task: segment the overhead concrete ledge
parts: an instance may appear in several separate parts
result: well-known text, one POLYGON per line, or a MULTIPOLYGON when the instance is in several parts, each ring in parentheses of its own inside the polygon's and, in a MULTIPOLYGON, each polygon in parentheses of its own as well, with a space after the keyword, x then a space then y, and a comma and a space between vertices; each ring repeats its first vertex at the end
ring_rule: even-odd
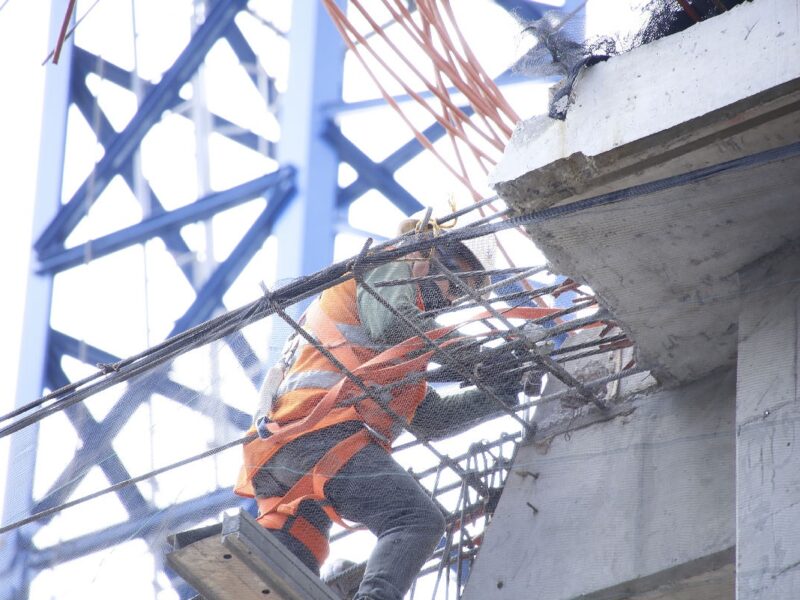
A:
MULTIPOLYGON (((690 28, 589 68, 574 86, 573 104, 563 122, 542 116, 520 124, 491 180, 499 195, 519 214, 574 202, 784 147, 800 141, 800 12, 796 0, 755 0, 690 28)), ((738 315, 743 302, 737 272, 800 234, 800 217, 796 191, 800 185, 800 159, 796 156, 739 168, 616 203, 572 212, 568 215, 531 224, 526 229, 557 271, 589 285, 637 345, 637 361, 665 385, 678 385, 732 366, 736 362, 738 315)))
MULTIPOLYGON (((552 204, 547 183, 554 191, 567 182, 584 179, 594 187, 597 175, 616 164, 615 171, 664 154, 683 154, 688 145, 709 145, 708 130, 698 131, 701 126, 715 126, 720 132, 740 129, 756 115, 748 114, 749 107, 759 114, 787 110, 780 99, 800 89, 800 39, 797 0, 760 0, 741 4, 719 16, 596 65, 584 71, 573 88, 573 103, 563 121, 540 115, 518 125, 505 153, 488 182, 502 191, 511 188, 543 193, 538 209, 552 204), (538 170, 549 166, 553 179, 542 182, 538 170), (624 147, 624 151, 611 156, 605 153, 624 147), (658 142, 667 142, 667 147, 658 147, 658 142), (620 163, 622 156, 631 159, 620 163)), ((787 132, 772 147, 797 140, 787 132)), ((690 165, 700 166, 693 161, 674 171, 681 172, 690 165)), ((732 148, 718 156, 730 158, 732 148)), ((564 191, 578 191, 577 184, 564 191)), ((707 164, 721 161, 710 158, 707 164)))

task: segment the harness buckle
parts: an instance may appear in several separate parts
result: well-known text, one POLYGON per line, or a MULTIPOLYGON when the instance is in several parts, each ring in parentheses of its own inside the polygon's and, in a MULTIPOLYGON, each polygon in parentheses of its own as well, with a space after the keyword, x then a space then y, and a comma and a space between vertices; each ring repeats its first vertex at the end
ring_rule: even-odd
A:
POLYGON ((367 430, 370 435, 378 441, 387 447, 391 447, 391 440, 376 430, 365 422, 362 422, 363 427, 367 430))

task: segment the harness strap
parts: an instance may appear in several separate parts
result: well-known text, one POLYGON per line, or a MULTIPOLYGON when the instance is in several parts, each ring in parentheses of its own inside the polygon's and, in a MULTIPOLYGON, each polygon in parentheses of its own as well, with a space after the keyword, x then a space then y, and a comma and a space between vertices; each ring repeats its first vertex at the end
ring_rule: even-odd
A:
POLYGON ((301 503, 306 500, 313 500, 324 503, 322 508, 334 522, 346 528, 350 528, 330 505, 326 503, 324 488, 328 481, 333 477, 352 459, 355 454, 372 442, 372 438, 367 430, 363 429, 346 438, 332 447, 315 465, 310 471, 302 476, 289 490, 284 496, 257 500, 260 513, 265 514, 274 512, 286 515, 296 515, 301 503))
POLYGON ((329 553, 329 543, 326 535, 305 518, 301 516, 292 516, 274 512, 262 514, 256 520, 262 527, 272 530, 282 530, 288 533, 305 546, 314 557, 318 565, 322 565, 329 553))
MULTIPOLYGON (((327 391, 311 412, 303 418, 289 423, 271 423, 266 426, 272 434, 269 438, 256 440, 247 445, 253 450, 245 455, 250 459, 242 470, 235 491, 241 495, 253 497, 252 476, 286 444, 306 434, 349 420, 362 421, 390 439, 393 419, 378 403, 369 398, 360 401, 358 405, 342 406, 339 402, 359 393, 356 386, 344 377, 337 384, 327 391)), ((374 440, 365 428, 337 444, 281 498, 259 499, 259 508, 264 518, 271 514, 295 515, 299 504, 306 499, 313 499, 323 503, 323 509, 333 521, 343 526, 348 527, 330 506, 325 504, 324 486, 358 451, 374 440)), ((416 357, 396 363, 411 353, 423 350, 426 342, 415 336, 383 352, 364 363, 351 369, 355 375, 370 384, 387 384, 400 379, 410 373, 423 370, 434 351, 425 352, 416 357)), ((424 396, 417 387, 416 393, 393 393, 388 406, 395 413, 405 414, 409 420, 424 396)), ((560 309, 530 307, 516 307, 499 311, 507 317, 535 319, 551 315, 560 309)), ((320 310, 312 312, 324 315, 315 325, 324 328, 329 342, 344 339, 332 320, 320 310)), ((425 332, 429 340, 444 337, 456 329, 457 324, 425 332)), ((493 317, 488 313, 482 313, 469 320, 477 320, 493 317)), ((449 340, 441 346, 449 345, 457 340, 449 340)))
POLYGON ((259 511, 258 521, 264 528, 285 530, 304 545, 311 552, 318 564, 322 564, 329 554, 329 544, 327 536, 306 519, 297 513, 301 503, 307 500, 317 501, 330 519, 346 529, 357 529, 346 523, 326 499, 324 489, 328 481, 332 478, 362 449, 372 442, 370 434, 364 429, 343 440, 330 449, 317 463, 310 472, 301 477, 284 496, 256 498, 259 511), (291 521, 287 530, 286 525, 291 521))

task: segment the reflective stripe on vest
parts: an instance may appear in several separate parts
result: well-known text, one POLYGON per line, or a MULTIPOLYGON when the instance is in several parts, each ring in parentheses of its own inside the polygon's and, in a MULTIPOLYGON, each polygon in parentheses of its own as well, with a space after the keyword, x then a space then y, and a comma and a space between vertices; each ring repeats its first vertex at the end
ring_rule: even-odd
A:
MULTIPOLYGON (((358 314, 355 280, 349 280, 324 291, 306 310, 304 320, 304 329, 339 362, 352 372, 379 354, 382 348, 371 339, 361 323, 358 314)), ((309 414, 320 398, 344 376, 340 369, 312 344, 307 344, 299 348, 295 360, 289 369, 278 391, 272 412, 269 416, 272 421, 284 423, 302 418, 309 414)))

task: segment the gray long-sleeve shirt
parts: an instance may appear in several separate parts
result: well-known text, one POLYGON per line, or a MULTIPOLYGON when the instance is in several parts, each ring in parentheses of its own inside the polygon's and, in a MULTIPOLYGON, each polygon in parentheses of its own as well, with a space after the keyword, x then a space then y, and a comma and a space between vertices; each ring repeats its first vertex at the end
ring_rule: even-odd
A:
MULTIPOLYGON (((392 346, 417 335, 414 325, 425 332, 440 326, 434 318, 423 316, 416 303, 417 287, 412 283, 375 287, 378 282, 409 279, 411 275, 411 263, 398 261, 379 266, 365 275, 364 280, 382 299, 396 310, 398 315, 386 307, 362 285, 357 286, 357 301, 359 316, 363 327, 376 344, 392 346)), ((429 386, 426 395, 416 412, 412 422, 415 432, 430 439, 444 438, 465 430, 489 416, 499 414, 503 408, 498 402, 476 388, 442 396, 429 386)), ((502 397, 503 402, 512 405, 516 403, 515 395, 506 395, 502 397)), ((461 360, 466 357, 459 350, 455 350, 461 360)))

